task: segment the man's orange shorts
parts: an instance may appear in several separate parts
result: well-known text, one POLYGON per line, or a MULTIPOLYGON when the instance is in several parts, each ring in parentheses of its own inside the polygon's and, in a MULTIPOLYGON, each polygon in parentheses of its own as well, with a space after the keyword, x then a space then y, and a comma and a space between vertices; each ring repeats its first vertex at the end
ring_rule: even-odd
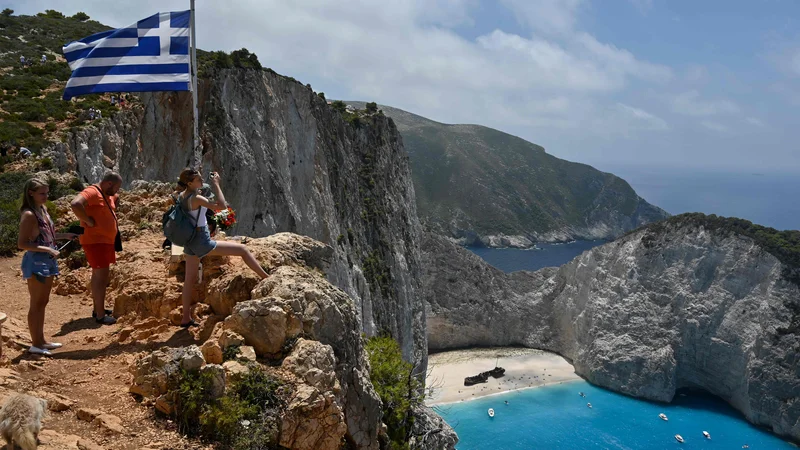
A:
POLYGON ((88 244, 82 246, 88 263, 92 269, 102 269, 107 268, 112 264, 116 262, 116 256, 114 244, 88 244))

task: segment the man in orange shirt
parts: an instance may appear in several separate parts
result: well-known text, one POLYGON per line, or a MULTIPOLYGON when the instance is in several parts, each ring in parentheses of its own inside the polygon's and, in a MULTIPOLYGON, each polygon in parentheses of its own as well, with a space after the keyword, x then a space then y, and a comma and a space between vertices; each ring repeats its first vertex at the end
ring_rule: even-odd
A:
POLYGON ((80 242, 92 271, 91 284, 91 291, 94 305, 93 316, 98 323, 109 325, 116 323, 116 319, 111 315, 111 311, 104 309, 107 285, 109 281, 110 265, 116 262, 115 245, 118 229, 116 214, 118 199, 117 193, 121 186, 123 180, 117 172, 107 172, 99 184, 89 186, 77 195, 71 203, 72 210, 79 219, 85 232, 80 237, 80 242))

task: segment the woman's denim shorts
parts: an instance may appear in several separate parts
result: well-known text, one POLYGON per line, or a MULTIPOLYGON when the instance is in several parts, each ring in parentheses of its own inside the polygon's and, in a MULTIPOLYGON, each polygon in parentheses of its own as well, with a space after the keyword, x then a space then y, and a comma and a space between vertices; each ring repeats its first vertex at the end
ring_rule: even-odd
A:
POLYGON ((199 227, 191 241, 186 244, 183 249, 184 254, 189 255, 197 256, 201 258, 216 248, 217 242, 211 239, 209 231, 207 227, 199 227))
POLYGON ((26 251, 23 257, 21 266, 23 277, 26 280, 37 274, 42 277, 59 276, 59 270, 57 260, 48 253, 26 251))

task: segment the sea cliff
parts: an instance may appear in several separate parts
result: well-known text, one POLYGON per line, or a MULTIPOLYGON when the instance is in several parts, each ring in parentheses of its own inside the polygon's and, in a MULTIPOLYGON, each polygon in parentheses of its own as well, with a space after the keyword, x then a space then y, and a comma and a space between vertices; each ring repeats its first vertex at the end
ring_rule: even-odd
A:
POLYGON ((518 345, 555 351, 571 360, 577 373, 592 383, 641 398, 669 402, 682 387, 701 388, 724 399, 754 423, 771 428, 776 433, 800 442, 800 292, 794 267, 762 239, 756 239, 693 216, 678 216, 583 253, 562 268, 505 274, 485 264, 479 257, 436 235, 424 235, 424 285, 428 306, 429 350, 476 346, 518 345))

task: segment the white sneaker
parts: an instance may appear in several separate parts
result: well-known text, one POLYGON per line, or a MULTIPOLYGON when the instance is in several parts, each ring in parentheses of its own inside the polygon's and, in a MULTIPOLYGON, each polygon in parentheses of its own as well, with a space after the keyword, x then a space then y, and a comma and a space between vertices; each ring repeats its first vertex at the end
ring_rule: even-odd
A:
POLYGON ((36 354, 46 356, 52 356, 52 354, 49 350, 33 346, 31 346, 28 350, 28 352, 32 354, 36 354))
POLYGON ((63 343, 52 342, 50 343, 46 343, 42 345, 43 350, 44 349, 50 350, 57 349, 63 347, 63 343))

